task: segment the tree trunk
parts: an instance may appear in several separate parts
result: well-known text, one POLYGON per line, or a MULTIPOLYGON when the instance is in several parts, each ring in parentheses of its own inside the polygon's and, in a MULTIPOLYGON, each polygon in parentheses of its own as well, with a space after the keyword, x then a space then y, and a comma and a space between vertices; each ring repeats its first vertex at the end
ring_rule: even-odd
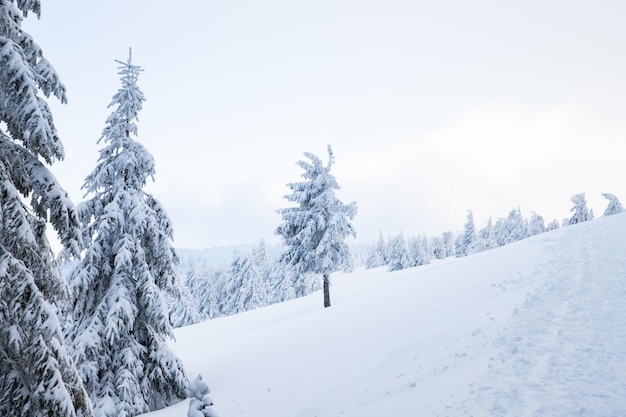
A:
POLYGON ((324 274, 323 278, 323 282, 324 302, 324 306, 325 308, 330 306, 330 293, 329 286, 330 282, 328 274, 324 274))

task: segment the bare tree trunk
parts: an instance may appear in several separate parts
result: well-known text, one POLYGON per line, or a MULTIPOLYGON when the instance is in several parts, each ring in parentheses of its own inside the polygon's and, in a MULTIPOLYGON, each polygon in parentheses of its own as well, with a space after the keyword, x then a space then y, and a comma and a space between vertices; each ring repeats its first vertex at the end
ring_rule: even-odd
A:
POLYGON ((329 286, 330 282, 329 278, 329 274, 324 274, 323 278, 323 282, 324 302, 324 306, 325 308, 330 307, 331 303, 330 302, 330 293, 329 286))

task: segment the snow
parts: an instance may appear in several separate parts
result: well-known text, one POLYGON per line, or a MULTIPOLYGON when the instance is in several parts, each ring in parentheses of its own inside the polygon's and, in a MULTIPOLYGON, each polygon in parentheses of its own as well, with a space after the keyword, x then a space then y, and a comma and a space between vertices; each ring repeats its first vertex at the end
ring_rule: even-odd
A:
MULTIPOLYGON (((623 416, 626 409, 626 256, 626 214, 620 214, 551 231, 490 251, 458 259, 451 258, 414 268, 389 273, 382 268, 332 275, 332 307, 324 310, 321 293, 233 316, 222 318, 175 330, 177 341, 172 347, 181 358, 189 375, 201 374, 210 387, 215 410, 221 417, 242 416, 330 417, 411 416, 623 416)), ((177 417, 187 415, 188 400, 149 415, 153 417, 177 417)))

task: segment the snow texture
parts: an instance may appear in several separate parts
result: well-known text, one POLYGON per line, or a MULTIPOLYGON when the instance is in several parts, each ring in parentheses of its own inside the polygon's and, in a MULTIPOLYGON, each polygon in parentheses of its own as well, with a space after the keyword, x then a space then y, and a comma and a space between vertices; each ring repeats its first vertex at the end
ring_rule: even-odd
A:
MULTIPOLYGON (((486 252, 459 258, 450 258, 419 267, 388 273, 385 268, 361 270, 350 274, 333 274, 334 307, 322 309, 315 294, 288 302, 175 330, 178 342, 172 346, 191 372, 202 373, 211 384, 213 400, 221 415, 350 417, 407 416, 488 416, 621 417, 626 409, 626 310, 623 305, 626 292, 626 215, 619 214, 544 233, 486 252)), ((185 414, 187 402, 150 414, 154 417, 178 417, 185 414)))

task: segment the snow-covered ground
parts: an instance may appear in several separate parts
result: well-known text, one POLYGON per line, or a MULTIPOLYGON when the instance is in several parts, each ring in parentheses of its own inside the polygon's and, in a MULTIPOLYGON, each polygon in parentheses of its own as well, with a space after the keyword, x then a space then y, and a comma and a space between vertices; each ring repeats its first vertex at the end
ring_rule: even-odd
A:
MULTIPOLYGON (((175 352, 182 358, 191 379, 200 372, 211 387, 216 410, 221 417, 245 416, 266 417, 490 416, 626 416, 626 214, 609 217, 549 232, 488 252, 391 273, 383 269, 363 270, 350 274, 334 274, 331 292, 333 307, 324 310, 321 293, 293 301, 176 330, 175 352)), ((150 415, 154 417, 185 417, 188 401, 150 415)))

